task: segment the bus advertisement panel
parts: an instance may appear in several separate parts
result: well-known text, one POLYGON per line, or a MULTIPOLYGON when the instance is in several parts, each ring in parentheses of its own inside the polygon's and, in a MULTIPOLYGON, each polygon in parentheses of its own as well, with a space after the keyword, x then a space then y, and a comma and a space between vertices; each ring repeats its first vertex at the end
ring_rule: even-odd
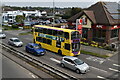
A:
POLYGON ((75 56, 80 54, 80 36, 79 31, 75 30, 66 29, 53 27, 41 25, 34 25, 33 30, 34 42, 40 45, 42 48, 47 49, 51 51, 55 52, 62 55, 71 56, 75 56))

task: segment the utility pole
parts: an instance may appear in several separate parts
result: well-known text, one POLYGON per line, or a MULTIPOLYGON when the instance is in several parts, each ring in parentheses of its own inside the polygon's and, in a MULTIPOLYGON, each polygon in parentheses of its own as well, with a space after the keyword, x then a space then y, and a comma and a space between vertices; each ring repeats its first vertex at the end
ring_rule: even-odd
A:
POLYGON ((55 13, 54 15, 55 9, 55 5, 54 0, 53 1, 53 26, 54 28, 55 18, 55 13))

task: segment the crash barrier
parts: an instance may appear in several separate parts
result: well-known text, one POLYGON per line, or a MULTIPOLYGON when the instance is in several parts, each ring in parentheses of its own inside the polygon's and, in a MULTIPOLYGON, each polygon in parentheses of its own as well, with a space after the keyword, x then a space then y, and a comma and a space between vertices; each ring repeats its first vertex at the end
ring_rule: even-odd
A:
POLYGON ((3 49, 5 49, 11 53, 11 52, 18 57, 22 58, 20 59, 25 59, 26 62, 30 62, 36 65, 34 66, 37 67, 41 67, 48 71, 49 71, 49 75, 51 73, 55 75, 59 76, 59 78, 63 78, 65 80, 65 79, 68 80, 79 80, 77 78, 71 75, 61 71, 62 70, 57 69, 54 67, 50 65, 40 61, 41 60, 38 60, 27 54, 21 51, 15 49, 11 46, 8 45, 4 43, 0 43, 0 47, 1 45, 3 49))

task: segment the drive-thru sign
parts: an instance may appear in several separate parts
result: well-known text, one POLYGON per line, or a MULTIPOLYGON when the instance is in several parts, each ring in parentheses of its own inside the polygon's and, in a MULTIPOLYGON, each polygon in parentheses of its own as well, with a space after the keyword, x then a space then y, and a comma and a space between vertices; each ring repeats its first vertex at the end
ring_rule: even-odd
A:
POLYGON ((81 35, 82 33, 82 19, 77 19, 76 22, 76 30, 78 30, 81 35))

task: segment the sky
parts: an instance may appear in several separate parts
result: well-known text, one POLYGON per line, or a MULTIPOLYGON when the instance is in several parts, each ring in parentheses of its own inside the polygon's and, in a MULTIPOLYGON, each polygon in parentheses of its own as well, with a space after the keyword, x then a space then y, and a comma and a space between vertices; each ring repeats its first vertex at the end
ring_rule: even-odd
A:
POLYGON ((57 2, 92 2, 105 1, 115 2, 119 2, 120 0, 0 0, 0 1, 5 2, 54 2, 52 1, 57 2))
POLYGON ((0 0, 0 2, 3 2, 1 3, 6 5, 13 6, 20 6, 18 7, 25 6, 32 6, 37 7, 35 6, 39 7, 37 6, 44 7, 53 7, 53 4, 49 3, 50 4, 44 2, 56 2, 55 5, 57 7, 77 7, 86 8, 100 1, 116 2, 118 2, 119 4, 120 0, 0 0), (66 3, 68 4, 64 3, 58 3, 61 2, 76 2, 74 3, 66 3), (24 2, 31 2, 29 4, 24 2), (42 2, 44 3, 39 3, 42 2), (14 2, 16 3, 13 3, 14 2), (83 3, 80 3, 81 2, 83 3))

